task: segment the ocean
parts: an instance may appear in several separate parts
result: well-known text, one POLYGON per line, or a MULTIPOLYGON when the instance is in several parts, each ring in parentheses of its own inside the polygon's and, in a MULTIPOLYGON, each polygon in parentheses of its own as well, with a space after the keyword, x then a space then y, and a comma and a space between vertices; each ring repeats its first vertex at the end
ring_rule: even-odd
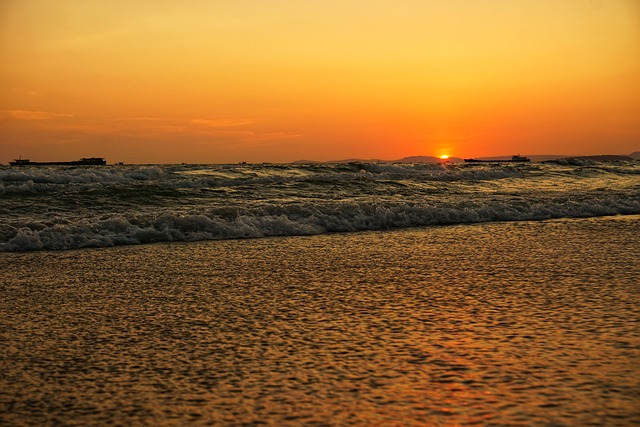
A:
POLYGON ((420 164, 196 165, 0 168, 0 424, 16 426, 66 425, 367 426, 628 426, 640 424, 640 163, 563 162, 542 164, 450 165, 420 164))
POLYGON ((538 220, 640 213, 640 162, 601 164, 589 162, 574 164, 559 164, 446 165, 432 164, 369 164, 363 163, 295 165, 266 164, 254 165, 204 165, 0 168, 0 251, 55 250, 114 246, 147 243, 311 235, 330 233, 504 221, 538 220))

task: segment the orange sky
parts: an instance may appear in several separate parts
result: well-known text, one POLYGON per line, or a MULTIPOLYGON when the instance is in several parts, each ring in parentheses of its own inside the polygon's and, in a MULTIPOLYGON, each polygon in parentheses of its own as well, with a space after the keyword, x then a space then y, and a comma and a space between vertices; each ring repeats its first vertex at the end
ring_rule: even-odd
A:
POLYGON ((249 162, 284 162, 302 159, 328 160, 354 157, 392 159, 413 155, 488 156, 506 154, 625 154, 640 149, 640 2, 636 0, 392 0, 187 0, 0 0, 0 164, 20 155, 35 160, 68 160, 90 156, 106 157, 110 163, 249 162))

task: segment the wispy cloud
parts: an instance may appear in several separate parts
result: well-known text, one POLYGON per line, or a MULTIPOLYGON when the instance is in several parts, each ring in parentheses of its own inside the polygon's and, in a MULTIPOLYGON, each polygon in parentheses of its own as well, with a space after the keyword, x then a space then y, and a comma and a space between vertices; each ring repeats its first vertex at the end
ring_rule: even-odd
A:
POLYGON ((59 113, 40 111, 18 110, 2 110, 0 113, 0 118, 7 120, 23 120, 27 121, 48 120, 56 118, 73 117, 73 114, 59 113))
POLYGON ((128 134, 136 134, 156 137, 172 135, 187 135, 213 138, 217 142, 223 141, 250 142, 257 142, 300 137, 300 134, 282 132, 260 131, 252 128, 258 123, 254 120, 242 118, 216 118, 212 119, 204 118, 171 118, 149 117, 116 118, 115 120, 123 123, 124 128, 119 126, 120 131, 127 129, 128 134))
POLYGON ((250 132, 241 140, 248 142, 256 142, 276 140, 295 138, 301 137, 303 135, 298 133, 274 132, 265 132, 263 133, 250 132))
POLYGON ((209 142, 213 144, 233 144, 237 145, 266 144, 285 139, 298 138, 302 134, 266 127, 258 121, 242 118, 172 118, 147 116, 100 119, 74 115, 41 111, 15 110, 0 110, 0 120, 7 126, 19 126, 20 122, 31 121, 33 128, 52 135, 58 134, 70 138, 72 134, 78 137, 84 136, 93 138, 97 137, 165 141, 175 140, 209 142), (53 120, 72 116, 73 120, 53 120))
POLYGON ((205 127, 216 128, 243 126, 255 123, 253 120, 234 118, 218 118, 214 119, 196 118, 188 119, 180 118, 146 117, 132 117, 128 118, 122 118, 114 119, 115 121, 128 122, 144 122, 172 124, 183 126, 192 126, 192 125, 205 127))
POLYGON ((130 122, 139 121, 143 122, 146 121, 166 121, 170 119, 155 117, 133 117, 131 118, 123 118, 113 119, 116 121, 130 122))
POLYGON ((209 127, 217 127, 215 128, 224 127, 229 127, 242 126, 254 123, 253 121, 244 119, 192 119, 191 122, 192 124, 197 125, 209 127))

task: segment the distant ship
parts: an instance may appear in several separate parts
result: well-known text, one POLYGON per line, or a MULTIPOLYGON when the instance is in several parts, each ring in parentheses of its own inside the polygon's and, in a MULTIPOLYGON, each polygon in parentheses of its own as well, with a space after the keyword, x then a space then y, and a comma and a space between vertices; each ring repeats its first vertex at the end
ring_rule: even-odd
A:
POLYGON ((528 162, 532 161, 528 158, 523 156, 518 155, 514 155, 510 160, 490 160, 483 159, 485 160, 469 158, 470 159, 464 159, 464 162, 473 163, 510 163, 514 162, 519 163, 524 162, 528 162))
POLYGON ((78 166, 87 166, 106 165, 107 161, 103 158, 95 157, 90 158, 83 158, 79 160, 74 161, 62 162, 34 162, 27 159, 15 159, 11 162, 8 163, 13 166, 40 166, 55 165, 78 166))

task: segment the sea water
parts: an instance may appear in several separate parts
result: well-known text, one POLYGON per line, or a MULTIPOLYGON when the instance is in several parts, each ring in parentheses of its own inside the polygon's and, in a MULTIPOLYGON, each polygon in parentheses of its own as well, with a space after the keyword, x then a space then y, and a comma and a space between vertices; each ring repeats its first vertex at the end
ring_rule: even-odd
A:
POLYGON ((638 165, 633 164, 454 166, 424 165, 194 166, 139 166, 96 168, 4 169, 2 185, 3 252, 0 256, 0 425, 118 425, 503 426, 627 426, 640 424, 640 231, 638 165))
POLYGON ((520 220, 536 220, 640 213, 640 162, 565 164, 496 164, 492 165, 402 164, 369 164, 363 163, 292 165, 176 165, 77 167, 0 167, 0 251, 51 250, 165 242, 303 235, 437 225, 520 220))

